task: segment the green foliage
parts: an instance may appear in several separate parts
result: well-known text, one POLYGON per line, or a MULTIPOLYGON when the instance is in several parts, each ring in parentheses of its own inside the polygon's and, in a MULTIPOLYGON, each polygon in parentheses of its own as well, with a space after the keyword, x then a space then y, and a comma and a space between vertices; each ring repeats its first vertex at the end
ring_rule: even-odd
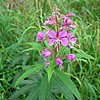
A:
POLYGON ((65 86, 68 84, 64 84, 57 76, 54 76, 53 81, 53 86, 57 89, 58 89, 60 93, 64 93, 60 95, 62 95, 61 98, 63 98, 63 94, 67 100, 75 100, 75 98, 69 89, 67 88, 70 88, 65 86))
MULTIPOLYGON (((11 100, 67 100, 82 100, 95 100, 99 100, 100 98, 100 52, 100 42, 99 25, 100 27, 99 18, 100 11, 99 8, 99 0, 43 0, 24 0, 24 3, 17 2, 17 1, 13 3, 8 0, 0 0, 0 100, 8 100, 8 98, 11 100), (64 60, 64 68, 63 72, 58 71, 58 69, 53 60, 48 68, 47 71, 43 64, 43 60, 40 54, 41 51, 44 47, 44 45, 48 46, 46 42, 45 44, 40 43, 36 43, 36 35, 38 31, 42 31, 43 27, 42 26, 45 19, 51 14, 52 8, 54 4, 57 4, 58 6, 64 14, 71 12, 75 13, 76 16, 74 20, 77 27, 73 32, 77 36, 78 40, 77 44, 81 45, 76 47, 71 51, 76 53, 76 62, 70 63, 64 60), (56 71, 53 71, 55 67, 56 71)), ((71 52, 67 49, 61 47, 61 48, 58 54, 66 55, 65 54, 71 52)))
POLYGON ((48 81, 46 76, 44 76, 42 80, 40 85, 39 96, 39 100, 46 100, 47 97, 48 99, 48 92, 50 91, 47 90, 48 86, 48 81))
POLYGON ((15 84, 15 87, 23 80, 27 77, 28 77, 32 74, 34 74, 38 72, 41 68, 42 68, 44 67, 40 65, 36 65, 36 67, 32 68, 31 68, 21 75, 18 79, 15 84))
MULTIPOLYGON (((31 84, 24 86, 19 90, 14 93, 9 99, 11 100, 16 99, 20 96, 26 92, 28 92, 35 88, 36 87, 37 87, 37 84, 31 84)), ((33 93, 33 97, 35 94, 36 93, 33 93)), ((36 89, 37 89, 38 88, 36 88, 36 89)), ((32 90, 32 92, 33 92, 33 91, 32 90)), ((30 98, 30 100, 31 100, 31 99, 30 98)))
POLYGON ((56 73, 57 75, 60 79, 66 86, 68 89, 69 90, 76 96, 78 100, 82 100, 81 99, 79 92, 76 87, 74 83, 71 81, 69 76, 62 72, 58 71, 56 73))
POLYGON ((38 83, 33 81, 34 82, 26 84, 26 86, 24 86, 18 90, 9 98, 10 100, 15 99, 19 99, 19 98, 21 99, 22 97, 20 96, 24 94, 26 96, 22 99, 27 98, 24 100, 33 100, 39 98, 39 100, 46 100, 52 98, 51 95, 52 94, 57 94, 63 93, 62 95, 64 96, 62 97, 63 96, 59 97, 55 97, 58 98, 63 98, 63 97, 67 99, 68 100, 75 100, 75 97, 72 95, 74 95, 79 99, 77 100, 81 100, 79 93, 76 87, 75 86, 75 85, 71 80, 69 76, 69 75, 64 74, 63 72, 57 71, 56 70, 56 74, 53 75, 51 80, 48 83, 48 80, 47 75, 43 76, 42 81, 41 79, 41 84, 39 81, 38 83), (57 93, 55 91, 55 89, 57 89, 57 93), (65 78, 66 76, 66 80, 65 78))
POLYGON ((49 64, 47 72, 48 74, 48 80, 49 82, 51 78, 54 71, 55 63, 55 59, 54 59, 50 62, 50 66, 49 64))

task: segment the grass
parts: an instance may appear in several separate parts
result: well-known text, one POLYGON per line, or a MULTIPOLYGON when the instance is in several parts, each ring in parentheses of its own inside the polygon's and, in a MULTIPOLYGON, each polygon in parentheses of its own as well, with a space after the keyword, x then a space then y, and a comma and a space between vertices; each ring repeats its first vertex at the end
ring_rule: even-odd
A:
POLYGON ((42 61, 42 59, 37 52, 38 51, 33 51, 21 52, 24 50, 30 47, 31 46, 26 44, 30 42, 35 42, 37 32, 43 30, 41 26, 43 25, 43 23, 46 19, 51 13, 53 5, 56 4, 60 8, 61 12, 65 14, 71 12, 75 13, 75 15, 76 15, 74 19, 76 24, 77 24, 77 29, 75 30, 74 31, 76 35, 78 38, 78 44, 80 45, 80 49, 84 51, 86 53, 90 55, 96 59, 88 59, 88 57, 84 58, 83 55, 77 55, 80 56, 80 60, 78 60, 71 65, 67 66, 70 70, 70 72, 74 75, 81 81, 82 85, 78 87, 78 83, 75 81, 76 84, 80 92, 82 99, 83 100, 99 100, 100 98, 100 52, 100 35, 99 33, 100 25, 99 21, 100 17, 100 4, 99 0, 89 0, 91 1, 85 0, 27 0, 23 3, 18 2, 15 7, 14 3, 8 2, 9 5, 14 5, 11 7, 9 6, 7 9, 7 1, 1 0, 0 3, 0 94, 2 98, 8 99, 10 95, 12 95, 16 88, 13 87, 17 79, 23 72, 24 71, 30 68, 33 64, 38 62, 41 60, 40 64, 42 61))

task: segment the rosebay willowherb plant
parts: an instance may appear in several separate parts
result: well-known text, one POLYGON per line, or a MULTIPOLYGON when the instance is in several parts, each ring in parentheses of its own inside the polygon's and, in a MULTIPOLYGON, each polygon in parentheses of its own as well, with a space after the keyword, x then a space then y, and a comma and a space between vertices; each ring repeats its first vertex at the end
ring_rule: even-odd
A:
POLYGON ((63 63, 62 59, 65 58, 70 61, 71 61, 71 62, 75 60, 75 55, 73 54, 68 54, 65 56, 60 56, 58 55, 60 47, 63 46, 67 48, 73 49, 75 44, 77 40, 77 39, 71 32, 72 28, 73 29, 77 27, 73 24, 73 20, 70 18, 73 17, 75 14, 72 13, 64 15, 59 12, 61 10, 56 7, 58 6, 54 6, 54 8, 51 16, 49 17, 48 17, 47 21, 44 22, 44 27, 46 31, 47 32, 38 32, 36 36, 37 36, 37 41, 40 42, 46 42, 46 41, 48 42, 48 46, 52 46, 52 49, 48 49, 51 47, 47 48, 44 48, 44 49, 41 55, 42 55, 45 61, 46 62, 44 62, 47 67, 50 65, 50 62, 53 58, 58 66, 59 66, 60 70, 63 68, 63 63), (54 29, 53 29, 46 27, 48 24, 53 26, 54 29))
MULTIPOLYGON (((57 73, 60 74, 62 74, 61 76, 59 75, 57 76, 63 80, 62 77, 66 79, 67 77, 62 75, 65 73, 60 72, 63 69, 63 59, 69 60, 71 62, 75 61, 76 56, 74 55, 76 54, 69 53, 64 56, 63 55, 59 55, 59 51, 61 51, 60 49, 63 47, 71 49, 73 49, 75 44, 76 44, 77 39, 72 32, 73 29, 77 27, 76 26, 71 18, 75 16, 76 15, 72 13, 68 14, 64 14, 66 15, 60 13, 60 9, 55 5, 53 9, 52 15, 48 17, 46 21, 42 24, 44 24, 43 28, 44 26, 44 30, 45 31, 39 32, 36 34, 37 38, 36 42, 41 42, 47 45, 45 46, 47 47, 44 47, 42 52, 41 55, 44 59, 44 64, 47 70, 48 78, 49 83, 53 75, 53 73, 54 73, 58 74, 56 73, 58 72, 54 71, 58 68, 55 66, 59 66, 60 71, 57 73)), ((76 99, 81 99, 79 94, 74 84, 72 82, 71 85, 73 84, 72 89, 71 86, 69 90, 78 98, 76 99), (75 89, 74 93, 72 92, 75 89), (75 93, 76 91, 77 91, 77 93, 75 93)), ((66 81, 65 83, 67 84, 66 81)), ((70 100, 72 100, 71 98, 70 100)))
POLYGON ((52 14, 50 17, 48 17, 47 21, 44 22, 44 30, 43 32, 39 32, 35 35, 37 36, 36 42, 32 43, 28 43, 34 47, 30 50, 37 50, 42 53, 39 54, 44 58, 42 64, 40 64, 36 62, 36 65, 34 62, 34 67, 31 68, 21 75, 18 79, 15 84, 15 88, 20 82, 21 85, 21 80, 22 82, 25 78, 31 76, 29 75, 33 75, 34 80, 29 80, 33 78, 31 78, 27 79, 26 84, 23 82, 25 86, 24 86, 12 95, 12 96, 8 99, 13 100, 17 98, 22 98, 20 97, 23 93, 25 100, 75 100, 75 97, 77 100, 81 100, 81 98, 80 94, 78 90, 73 82, 70 77, 71 76, 76 79, 77 79, 80 84, 82 84, 81 83, 78 78, 77 78, 68 72, 66 72, 62 69, 64 69, 64 61, 68 61, 72 62, 75 61, 76 56, 72 53, 65 51, 68 50, 73 49, 76 43, 77 39, 72 32, 72 28, 73 29, 76 27, 73 22, 71 18, 72 17, 75 15, 71 13, 64 15, 60 13, 60 8, 59 10, 55 4, 52 14), (26 96, 25 94, 26 91, 26 96), (51 27, 48 27, 49 26, 51 27), (42 43, 39 43, 40 42, 42 43), (69 49, 66 49, 67 48, 69 49), (27 83, 28 82, 30 83, 27 83))

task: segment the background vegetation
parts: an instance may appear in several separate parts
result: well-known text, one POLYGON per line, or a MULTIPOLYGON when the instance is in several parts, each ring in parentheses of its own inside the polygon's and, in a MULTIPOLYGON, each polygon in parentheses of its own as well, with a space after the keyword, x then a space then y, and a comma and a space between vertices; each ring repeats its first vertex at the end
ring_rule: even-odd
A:
MULTIPOLYGON (((36 51, 38 47, 37 44, 33 47, 31 43, 36 41, 36 35, 38 31, 42 31, 43 22, 46 20, 47 16, 51 15, 53 5, 55 4, 59 7, 61 12, 65 14, 70 13, 70 12, 75 13, 75 15, 74 20, 77 25, 77 29, 74 30, 75 34, 78 38, 78 42, 77 42, 80 46, 80 50, 83 50, 77 52, 82 52, 82 55, 76 54, 79 59, 77 59, 74 63, 66 65, 64 66, 67 66, 66 70, 70 70, 70 73, 75 76, 80 80, 81 84, 81 86, 73 77, 72 79, 76 85, 81 95, 82 99, 83 100, 100 100, 100 47, 100 31, 99 33, 100 25, 100 1, 98 0, 22 0, 25 1, 21 3, 17 0, 16 1, 12 0, 0 0, 0 100, 5 100, 9 98, 15 91, 21 88, 22 84, 28 84, 28 83, 32 84, 33 80, 37 81, 40 80, 41 75, 32 75, 26 80, 22 81, 21 85, 16 87, 14 87, 16 81, 20 75, 33 66, 38 63, 42 64, 43 60, 38 51, 36 51), (88 56, 86 55, 84 54, 88 54, 88 56)), ((52 100, 65 100, 62 95, 57 94, 58 95, 55 95, 56 99, 49 99, 52 100)), ((25 100, 26 95, 24 93, 24 95, 20 97, 21 98, 16 100, 25 100)), ((17 97, 18 96, 20 95, 16 93, 17 97)))

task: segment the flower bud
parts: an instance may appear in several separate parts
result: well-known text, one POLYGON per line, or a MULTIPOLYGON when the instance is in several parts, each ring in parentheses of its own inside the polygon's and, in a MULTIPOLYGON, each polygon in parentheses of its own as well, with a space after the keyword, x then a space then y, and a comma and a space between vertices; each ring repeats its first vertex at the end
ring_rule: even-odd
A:
POLYGON ((45 62, 45 66, 48 67, 50 64, 50 62, 45 62))
POLYGON ((46 59, 49 57, 51 57, 51 51, 47 49, 44 49, 43 53, 42 51, 42 56, 46 59))
POLYGON ((36 36, 37 36, 37 41, 39 41, 43 42, 45 37, 45 33, 43 32, 38 32, 36 36))
POLYGON ((62 64, 63 64, 62 60, 59 58, 56 59, 56 64, 61 68, 62 68, 62 64))
POLYGON ((66 17, 72 17, 76 15, 72 13, 71 13, 69 14, 67 14, 66 17))
POLYGON ((66 58, 71 61, 71 62, 75 60, 76 56, 73 54, 70 54, 66 55, 66 58))

